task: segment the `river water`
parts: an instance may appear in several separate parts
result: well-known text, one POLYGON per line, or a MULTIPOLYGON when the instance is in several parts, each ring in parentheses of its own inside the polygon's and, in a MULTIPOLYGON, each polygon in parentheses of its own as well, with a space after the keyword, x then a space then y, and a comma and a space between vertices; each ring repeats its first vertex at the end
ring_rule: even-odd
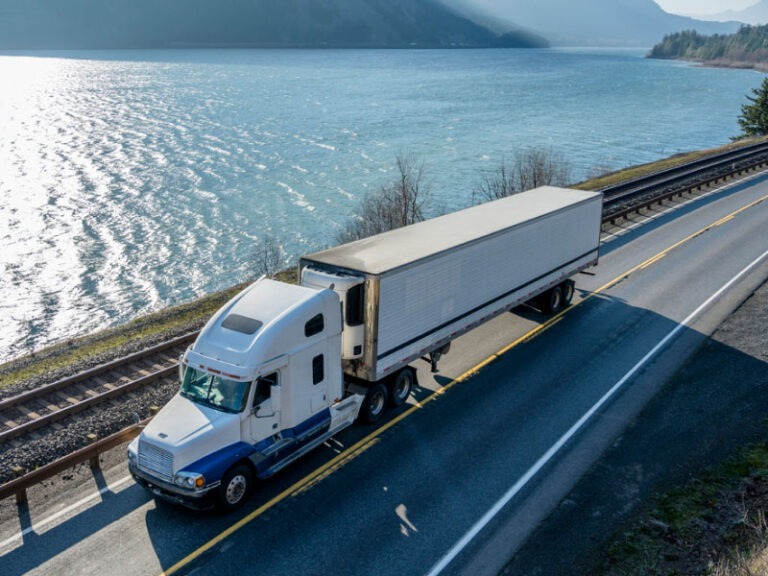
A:
POLYGON ((338 231, 363 194, 393 180, 396 155, 410 156, 424 167, 423 184, 429 187, 433 211, 453 210, 470 204, 473 188, 506 157, 532 147, 550 148, 569 162, 575 181, 602 171, 655 160, 675 153, 725 144, 739 132, 737 118, 750 90, 760 85, 763 76, 752 71, 703 68, 677 62, 646 60, 641 50, 591 49, 549 49, 545 50, 329 51, 212 50, 20 53, 0 53, 0 313, 0 362, 59 340, 123 322, 148 312, 218 290, 254 276, 254 244, 267 234, 283 246, 286 263, 307 252, 333 244, 338 231))

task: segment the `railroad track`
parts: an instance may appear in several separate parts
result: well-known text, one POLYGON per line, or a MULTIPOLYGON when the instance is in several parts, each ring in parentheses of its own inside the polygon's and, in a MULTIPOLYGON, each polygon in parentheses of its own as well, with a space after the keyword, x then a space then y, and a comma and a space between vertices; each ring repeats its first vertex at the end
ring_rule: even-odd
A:
POLYGON ((651 174, 600 190, 604 195, 604 205, 603 222, 609 221, 626 215, 641 208, 690 190, 768 165, 768 141, 742 147, 662 171, 651 174))
POLYGON ((0 447, 4 449, 22 443, 41 428, 53 426, 65 426, 67 420, 84 411, 114 400, 126 394, 138 391, 147 386, 176 381, 178 357, 198 333, 194 332, 168 341, 77 374, 0 401, 0 447))
MULTIPOLYGON (((20 445, 39 434, 41 428, 53 426, 63 427, 79 413, 114 400, 122 395, 138 392, 149 385, 178 385, 177 371, 179 355, 199 333, 193 332, 78 374, 0 401, 0 454, 7 449, 20 445)), ((730 176, 762 168, 768 165, 768 141, 713 156, 601 190, 605 196, 603 222, 608 223, 671 197, 721 180, 730 176)), ((19 501, 26 497, 26 488, 48 477, 65 466, 72 466, 83 459, 72 458, 78 454, 59 454, 61 460, 47 464, 42 468, 0 486, 0 499, 15 492, 19 501)), ((127 429, 80 451, 93 461, 94 455, 113 446, 126 437, 139 432, 135 429, 127 429)))

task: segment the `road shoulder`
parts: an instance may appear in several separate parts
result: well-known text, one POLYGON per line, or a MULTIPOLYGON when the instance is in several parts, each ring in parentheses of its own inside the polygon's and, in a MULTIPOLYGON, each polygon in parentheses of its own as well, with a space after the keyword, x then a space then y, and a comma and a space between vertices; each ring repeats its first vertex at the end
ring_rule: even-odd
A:
POLYGON ((768 285, 766 282, 728 318, 662 389, 518 551, 502 572, 503 576, 514 576, 596 574, 605 562, 604 551, 613 535, 627 530, 651 504, 654 496, 680 486, 731 457, 742 447, 766 439, 768 408, 768 285))

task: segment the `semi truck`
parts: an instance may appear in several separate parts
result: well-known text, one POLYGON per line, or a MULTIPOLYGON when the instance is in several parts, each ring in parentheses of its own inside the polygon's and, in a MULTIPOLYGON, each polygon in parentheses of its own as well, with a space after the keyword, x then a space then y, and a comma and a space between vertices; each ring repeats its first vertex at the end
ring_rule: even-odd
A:
POLYGON ((574 292, 574 275, 598 263, 602 194, 555 187, 542 187, 301 257, 298 285, 261 277, 216 312, 180 359, 180 389, 128 446, 128 464, 133 478, 159 498, 196 509, 218 506, 228 511, 242 505, 257 480, 268 478, 358 420, 372 424, 390 407, 405 404, 417 380, 413 362, 426 359, 434 372, 456 338, 500 314, 526 302, 550 314, 569 304, 574 292))

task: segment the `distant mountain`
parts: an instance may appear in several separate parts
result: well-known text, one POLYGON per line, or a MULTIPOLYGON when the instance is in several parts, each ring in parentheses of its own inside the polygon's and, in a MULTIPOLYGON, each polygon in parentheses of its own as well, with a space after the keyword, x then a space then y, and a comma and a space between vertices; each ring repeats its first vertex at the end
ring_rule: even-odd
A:
POLYGON ((544 38, 521 31, 494 32, 457 14, 437 0, 0 0, 0 49, 56 49, 210 47, 518 47, 546 46, 544 38))
POLYGON ((522 27, 535 31, 546 37, 552 44, 563 45, 633 46, 650 46, 657 42, 666 34, 681 30, 692 29, 704 34, 731 33, 738 29, 739 23, 706 22, 665 12, 652 0, 441 0, 446 4, 480 22, 493 27, 497 31, 522 27))
POLYGON ((745 9, 737 11, 730 10, 722 13, 703 17, 704 19, 717 21, 734 20, 749 24, 764 24, 768 23, 768 0, 761 0, 761 1, 745 9))

